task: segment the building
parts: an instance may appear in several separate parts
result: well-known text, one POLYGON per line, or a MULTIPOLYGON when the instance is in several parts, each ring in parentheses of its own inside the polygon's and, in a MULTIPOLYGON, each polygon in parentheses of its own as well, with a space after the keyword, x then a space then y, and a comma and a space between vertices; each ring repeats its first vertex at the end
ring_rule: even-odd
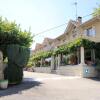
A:
MULTIPOLYGON (((96 43, 100 43, 100 16, 97 16, 85 22, 82 22, 82 18, 80 17, 78 17, 77 21, 70 20, 63 34, 58 37, 54 39, 45 38, 43 43, 42 44, 41 43, 42 47, 40 45, 38 49, 36 45, 35 51, 39 52, 37 51, 39 51, 41 47, 41 51, 49 51, 59 47, 65 44, 67 44, 79 38, 88 39, 86 40, 92 41, 96 43)), ((65 56, 66 59, 66 55, 60 54, 51 57, 51 68, 50 66, 49 70, 53 70, 55 72, 59 74, 70 75, 75 75, 85 77, 95 77, 96 75, 96 71, 94 67, 93 68, 92 63, 95 61, 96 57, 95 53, 96 53, 95 49, 87 49, 83 47, 85 46, 83 46, 79 47, 73 54, 74 56, 74 60, 70 63, 70 66, 69 64, 65 66, 62 64, 61 63, 63 60, 65 56), (76 59, 78 60, 75 60, 76 59)), ((68 58, 68 55, 67 56, 68 58)))
POLYGON ((51 45, 53 41, 53 39, 49 38, 44 38, 44 40, 42 44, 38 43, 37 42, 34 50, 33 49, 33 54, 37 53, 38 52, 44 51, 48 51, 52 49, 53 47, 51 45))

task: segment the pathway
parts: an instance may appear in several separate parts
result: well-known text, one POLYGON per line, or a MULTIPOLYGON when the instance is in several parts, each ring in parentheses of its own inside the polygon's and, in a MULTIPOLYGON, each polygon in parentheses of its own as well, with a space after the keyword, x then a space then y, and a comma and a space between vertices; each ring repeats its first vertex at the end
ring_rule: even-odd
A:
POLYGON ((22 84, 15 86, 12 87, 7 89, 8 90, 0 90, 0 100, 100 100, 100 93, 99 95, 100 87, 100 81, 89 79, 82 78, 78 77, 70 77, 58 75, 50 74, 36 73, 28 72, 24 72, 24 79, 22 84))

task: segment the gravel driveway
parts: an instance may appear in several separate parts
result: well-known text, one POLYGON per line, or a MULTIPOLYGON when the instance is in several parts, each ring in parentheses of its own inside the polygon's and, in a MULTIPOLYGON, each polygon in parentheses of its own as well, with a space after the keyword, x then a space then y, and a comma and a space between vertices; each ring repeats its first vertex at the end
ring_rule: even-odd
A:
POLYGON ((88 79, 77 77, 70 77, 58 75, 50 74, 36 73, 28 72, 24 72, 24 78, 22 84, 15 86, 9 87, 8 89, 4 90, 0 90, 0 100, 100 100, 100 81, 98 80, 88 79))

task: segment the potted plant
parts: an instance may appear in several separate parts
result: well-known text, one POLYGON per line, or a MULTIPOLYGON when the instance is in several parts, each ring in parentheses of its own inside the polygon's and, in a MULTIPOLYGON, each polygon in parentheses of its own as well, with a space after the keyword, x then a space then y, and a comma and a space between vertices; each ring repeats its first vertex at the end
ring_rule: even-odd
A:
POLYGON ((0 88, 2 89, 6 89, 8 86, 8 80, 0 80, 0 88))

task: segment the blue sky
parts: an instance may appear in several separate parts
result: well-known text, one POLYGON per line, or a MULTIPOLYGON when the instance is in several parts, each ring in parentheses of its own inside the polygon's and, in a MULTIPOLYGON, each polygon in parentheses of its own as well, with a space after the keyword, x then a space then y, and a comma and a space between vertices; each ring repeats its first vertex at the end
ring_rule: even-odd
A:
MULTIPOLYGON (((64 23, 66 23, 71 19, 75 19, 75 6, 73 4, 76 0, 0 0, 0 16, 6 17, 8 20, 13 21, 14 21, 15 19, 16 23, 20 24, 23 29, 27 29, 28 30, 30 26, 31 28, 32 34, 36 34, 50 28, 60 25, 64 23)), ((100 4, 100 0, 77 0, 78 3, 78 16, 82 16, 90 14, 97 5, 100 4)), ((54 38, 58 36, 63 33, 66 27, 66 26, 67 25, 63 26, 54 30, 43 33, 42 34, 37 36, 34 38, 35 42, 33 43, 31 47, 34 48, 36 42, 41 43, 43 41, 44 37, 47 37, 54 38)), ((89 17, 85 18, 83 20, 89 19, 89 17)))

